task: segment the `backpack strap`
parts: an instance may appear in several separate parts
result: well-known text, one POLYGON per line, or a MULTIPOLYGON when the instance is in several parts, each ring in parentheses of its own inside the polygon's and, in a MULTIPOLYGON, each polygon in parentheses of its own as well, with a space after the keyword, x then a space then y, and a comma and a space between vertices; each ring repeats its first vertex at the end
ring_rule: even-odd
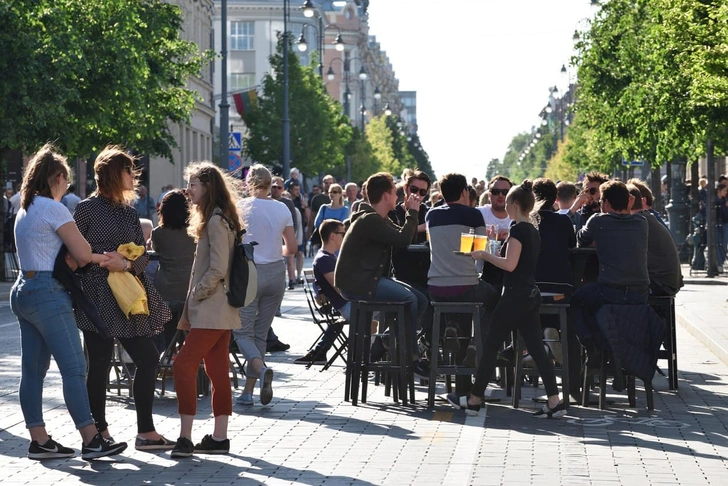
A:
MULTIPOLYGON (((220 211, 216 210, 213 214, 218 214, 228 225, 231 231, 235 232, 235 228, 234 225, 230 219, 221 211, 220 211)), ((237 232, 236 237, 242 241, 243 236, 247 232, 244 228, 237 232)))

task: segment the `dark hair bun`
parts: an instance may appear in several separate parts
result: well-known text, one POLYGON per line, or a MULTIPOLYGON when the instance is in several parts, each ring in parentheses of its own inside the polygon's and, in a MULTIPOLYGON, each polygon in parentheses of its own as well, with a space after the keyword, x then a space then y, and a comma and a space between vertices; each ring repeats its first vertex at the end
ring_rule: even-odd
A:
POLYGON ((532 192, 533 187, 533 183, 530 179, 526 179, 521 183, 520 188, 523 190, 528 192, 532 192))

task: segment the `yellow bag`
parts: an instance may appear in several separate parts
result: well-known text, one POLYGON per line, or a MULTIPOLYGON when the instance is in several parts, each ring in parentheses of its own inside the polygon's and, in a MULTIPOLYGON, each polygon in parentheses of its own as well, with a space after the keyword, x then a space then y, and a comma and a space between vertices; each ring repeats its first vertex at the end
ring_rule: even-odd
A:
MULTIPOLYGON (((150 315, 147 297, 145 289, 139 278, 127 272, 109 272, 107 281, 120 308, 127 318, 133 314, 150 315)), ((133 261, 144 254, 145 249, 141 246, 132 243, 128 243, 119 246, 117 250, 120 253, 126 258, 133 261)))

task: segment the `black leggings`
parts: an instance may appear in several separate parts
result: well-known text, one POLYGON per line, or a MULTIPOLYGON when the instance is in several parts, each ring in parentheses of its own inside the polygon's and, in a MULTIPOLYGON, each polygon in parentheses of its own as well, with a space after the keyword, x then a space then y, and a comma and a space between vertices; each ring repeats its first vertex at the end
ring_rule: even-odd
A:
MULTIPOLYGON (((510 332, 517 328, 543 380, 547 396, 557 395, 558 391, 553 365, 544 350, 542 332, 540 323, 539 312, 541 297, 538 289, 514 290, 506 288, 493 312, 483 345, 483 350, 478 368, 475 382, 471 390, 471 394, 478 397, 482 397, 494 370, 498 351, 510 332)), ((520 359, 519 355, 514 359, 520 359)))
MULTIPOLYGON (((159 356, 152 337, 135 337, 133 338, 118 338, 136 366, 134 378, 133 392, 137 418, 138 433, 150 432, 155 430, 152 415, 152 408, 156 383, 157 368, 159 356)), ((84 340, 88 351, 89 371, 87 381, 87 388, 92 415, 100 432, 105 431, 108 427, 105 415, 106 392, 114 343, 114 338, 103 338, 97 333, 84 331, 84 340)))

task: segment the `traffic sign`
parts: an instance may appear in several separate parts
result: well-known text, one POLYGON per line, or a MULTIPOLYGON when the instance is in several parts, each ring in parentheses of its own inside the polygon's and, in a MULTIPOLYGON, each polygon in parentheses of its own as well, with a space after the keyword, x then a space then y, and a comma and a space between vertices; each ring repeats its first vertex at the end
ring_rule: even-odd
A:
POLYGON ((644 161, 641 160, 637 161, 622 160, 622 165, 624 166, 628 166, 635 167, 642 166, 644 165, 644 161))
POLYGON ((239 169, 242 165, 242 161, 240 153, 231 151, 229 153, 229 171, 235 171, 239 169))
POLYGON ((241 132, 231 132, 229 135, 229 150, 232 151, 240 152, 242 148, 242 136, 241 132))

